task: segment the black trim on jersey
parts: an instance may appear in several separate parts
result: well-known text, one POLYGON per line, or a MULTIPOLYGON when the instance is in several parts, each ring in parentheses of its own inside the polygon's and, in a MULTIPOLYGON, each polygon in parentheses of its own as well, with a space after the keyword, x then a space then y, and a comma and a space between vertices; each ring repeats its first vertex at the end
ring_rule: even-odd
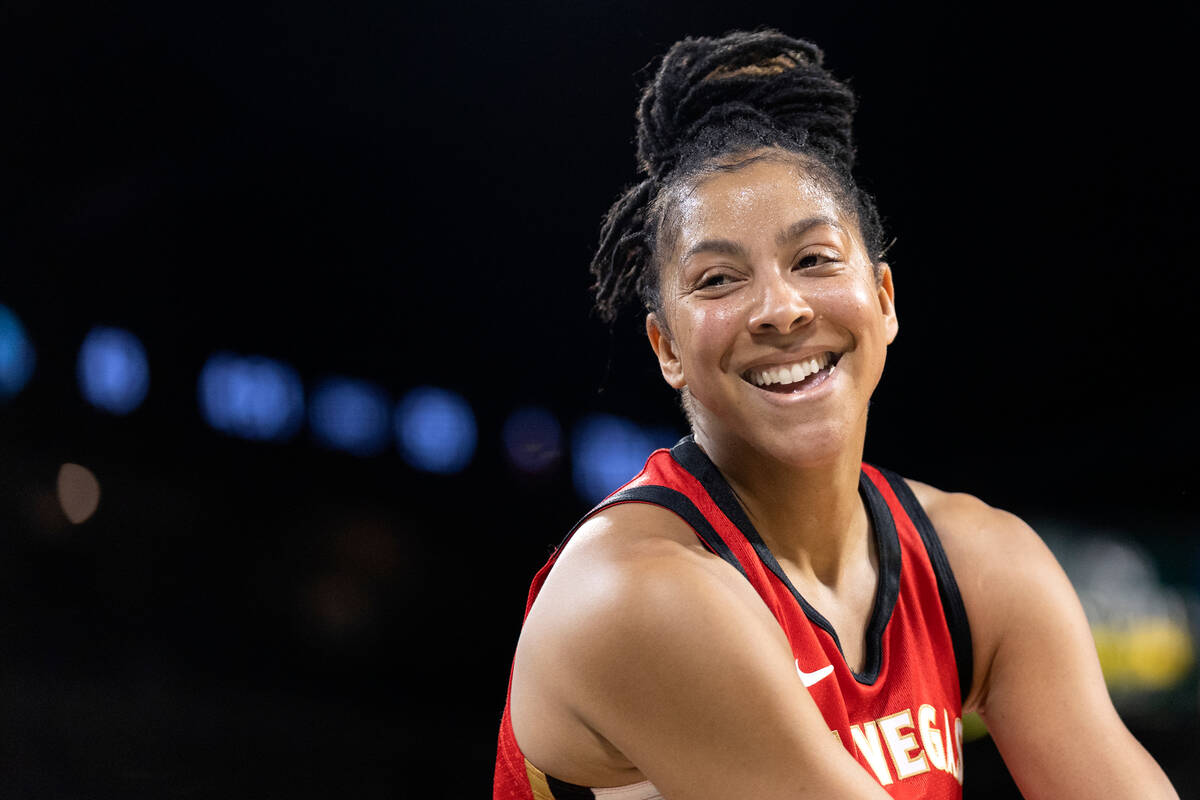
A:
POLYGON ((595 796, 591 788, 559 780, 548 774, 543 773, 548 787, 554 800, 595 800, 595 796))
POLYGON ((570 531, 559 548, 563 547, 577 528, 597 513, 611 506, 629 502, 644 502, 660 506, 674 513, 686 522, 709 549, 736 569, 746 578, 746 573, 739 561, 690 498, 677 490, 659 485, 644 485, 624 489, 611 495, 588 512, 570 531))
MULTIPOLYGON (((860 473, 859 490, 864 500, 876 540, 879 568, 874 602, 865 635, 866 652, 863 672, 850 671, 858 682, 869 685, 877 680, 882 664, 882 636, 898 599, 901 570, 901 550, 894 521, 882 495, 865 473, 860 473)), ((715 465, 689 435, 680 440, 671 450, 672 457, 698 480, 724 514, 739 528, 763 562, 789 590, 809 620, 829 634, 845 658, 839 638, 831 623, 805 600, 789 580, 782 568, 754 527, 732 489, 715 465)))
POLYGON ((931 521, 904 478, 889 470, 878 468, 890 485, 909 517, 914 523, 921 536, 935 573, 940 598, 950 633, 958 671, 963 702, 967 698, 973 682, 973 652, 969 622, 958 586, 936 530, 931 521))

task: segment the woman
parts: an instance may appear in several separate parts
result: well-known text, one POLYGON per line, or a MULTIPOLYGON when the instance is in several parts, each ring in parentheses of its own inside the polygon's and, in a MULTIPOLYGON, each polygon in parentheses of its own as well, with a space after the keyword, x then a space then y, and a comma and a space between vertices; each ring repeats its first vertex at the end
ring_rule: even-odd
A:
POLYGON ((666 382, 678 390, 693 433, 671 450, 653 453, 642 473, 586 516, 535 579, 515 659, 499 743, 495 798, 811 798, 960 797, 963 777, 961 715, 979 711, 1022 792, 1029 797, 1175 798, 1165 774, 1123 726, 1108 697, 1084 614, 1064 574, 1036 534, 1019 519, 967 495, 950 494, 862 463, 868 403, 898 327, 891 271, 882 258, 882 233, 874 205, 851 178, 853 95, 823 69, 817 47, 770 31, 680 41, 666 54, 639 107, 638 156, 645 178, 610 210, 594 265, 598 308, 609 318, 635 293, 646 309, 646 332, 666 382))

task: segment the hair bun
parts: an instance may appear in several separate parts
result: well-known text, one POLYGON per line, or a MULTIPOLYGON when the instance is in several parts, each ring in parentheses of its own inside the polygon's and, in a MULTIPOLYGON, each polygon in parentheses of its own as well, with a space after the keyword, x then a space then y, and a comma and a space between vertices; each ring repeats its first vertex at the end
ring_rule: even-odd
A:
POLYGON ((855 158, 850 130, 856 103, 852 92, 822 67, 823 55, 817 45, 770 30, 732 32, 720 38, 699 37, 680 40, 664 55, 655 76, 644 89, 637 114, 637 155, 640 167, 649 176, 661 179, 679 165, 696 146, 736 138, 750 145, 788 144, 819 152, 848 172, 855 158))

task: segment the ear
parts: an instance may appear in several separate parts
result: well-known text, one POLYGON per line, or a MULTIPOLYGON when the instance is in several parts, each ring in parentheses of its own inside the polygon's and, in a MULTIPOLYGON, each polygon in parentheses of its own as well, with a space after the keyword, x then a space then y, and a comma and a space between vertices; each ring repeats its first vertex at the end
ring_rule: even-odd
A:
POLYGON ((681 389, 686 385, 682 365, 673 340, 668 330, 654 312, 647 314, 646 321, 646 330, 648 338, 658 360, 662 374, 667 383, 677 390, 681 389))
POLYGON ((879 265, 881 272, 877 292, 878 298, 884 318, 884 323, 887 343, 892 344, 898 332, 898 319, 896 313, 894 287, 890 267, 885 261, 879 265))

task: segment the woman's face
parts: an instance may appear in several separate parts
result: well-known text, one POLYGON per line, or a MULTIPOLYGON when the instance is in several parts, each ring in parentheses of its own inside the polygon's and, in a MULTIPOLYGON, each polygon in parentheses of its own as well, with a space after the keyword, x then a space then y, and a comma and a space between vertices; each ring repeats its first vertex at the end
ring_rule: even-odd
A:
POLYGON ((648 315, 647 330, 667 383, 690 393, 693 422, 699 439, 726 448, 749 447, 782 462, 800 466, 827 462, 857 443, 861 447, 869 398, 880 378, 887 348, 897 331, 890 272, 884 264, 878 280, 855 222, 799 163, 770 156, 731 171, 718 172, 679 192, 676 236, 661 261, 661 313, 648 315))

